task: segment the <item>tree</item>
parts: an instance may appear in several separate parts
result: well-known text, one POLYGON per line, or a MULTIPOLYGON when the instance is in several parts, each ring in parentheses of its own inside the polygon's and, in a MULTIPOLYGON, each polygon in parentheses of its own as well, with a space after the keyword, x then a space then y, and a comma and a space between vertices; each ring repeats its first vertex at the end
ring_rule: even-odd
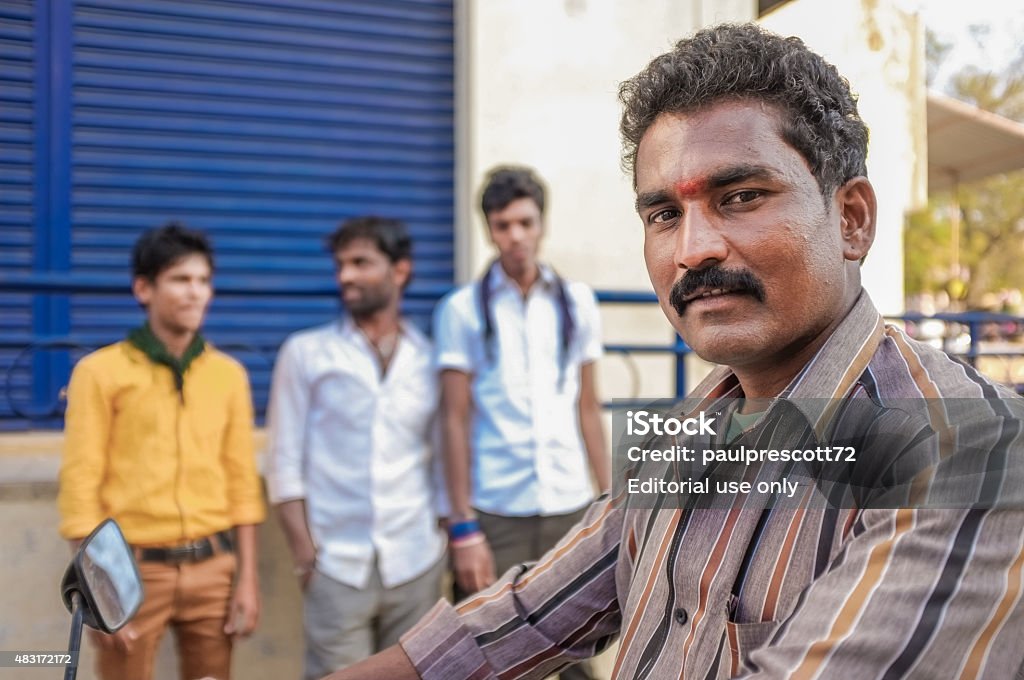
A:
MULTIPOLYGON (((905 233, 906 292, 915 293, 945 289, 969 308, 981 308, 984 295, 1005 288, 1024 288, 1024 179, 1024 170, 958 187, 956 197, 960 206, 959 273, 953 267, 952 216, 949 206, 955 202, 949 192, 931 197, 928 207, 910 217, 905 233)), ((1024 122, 1024 48, 1008 67, 998 72, 976 65, 964 67, 951 78, 946 89, 948 95, 1020 122, 1024 122)), ((940 64, 952 49, 929 31, 926 40, 929 80, 934 78, 940 64)), ((971 32, 975 40, 982 46, 988 31, 987 27, 972 26, 971 32)))

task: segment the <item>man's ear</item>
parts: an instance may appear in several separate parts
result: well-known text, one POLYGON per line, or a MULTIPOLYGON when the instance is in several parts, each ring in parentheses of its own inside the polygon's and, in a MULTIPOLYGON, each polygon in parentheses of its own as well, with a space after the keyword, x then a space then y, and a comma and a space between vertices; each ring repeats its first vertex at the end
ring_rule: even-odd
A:
POLYGON ((496 246, 496 242, 494 236, 494 229, 491 223, 490 217, 485 215, 483 222, 487 238, 487 241, 491 244, 496 246))
POLYGON ((844 249, 844 257, 851 261, 864 260, 874 240, 877 220, 877 206, 875 193, 872 186, 866 177, 859 176, 849 180, 836 191, 835 203, 839 212, 841 236, 844 249))
POLYGON ((153 282, 143 276, 138 276, 133 279, 132 288, 133 295, 139 304, 144 307, 148 306, 152 295, 153 282))
POLYGON ((412 269, 412 261, 407 258, 398 260, 392 264, 394 280, 400 289, 404 289, 411 277, 412 269))

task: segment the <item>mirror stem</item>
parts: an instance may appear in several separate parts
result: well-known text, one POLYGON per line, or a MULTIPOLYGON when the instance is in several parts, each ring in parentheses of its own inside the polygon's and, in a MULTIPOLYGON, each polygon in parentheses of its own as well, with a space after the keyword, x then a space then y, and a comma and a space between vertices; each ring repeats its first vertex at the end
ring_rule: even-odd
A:
POLYGON ((83 628, 83 612, 82 608, 81 595, 78 591, 74 591, 71 596, 72 602, 72 618, 69 642, 68 645, 68 651, 72 656, 71 662, 66 666, 64 680, 76 680, 77 670, 80 653, 82 628, 83 628))

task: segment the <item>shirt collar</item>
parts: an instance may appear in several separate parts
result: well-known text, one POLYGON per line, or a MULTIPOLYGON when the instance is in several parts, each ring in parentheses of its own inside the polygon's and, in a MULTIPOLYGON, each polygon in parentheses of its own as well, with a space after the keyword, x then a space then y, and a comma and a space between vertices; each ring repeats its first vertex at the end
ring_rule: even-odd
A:
MULTIPOLYGON (((493 292, 503 289, 510 289, 514 291, 519 291, 518 284, 513 280, 508 275, 501 266, 499 261, 494 260, 488 270, 488 284, 493 292)), ((557 275, 552 268, 543 263, 538 263, 539 273, 538 281, 547 290, 553 289, 557 282, 557 275)))
POLYGON ((172 372, 177 390, 182 393, 184 375, 195 360, 204 352, 206 344, 201 334, 197 332, 181 356, 177 357, 171 354, 165 345, 153 332, 148 320, 140 327, 132 330, 127 337, 128 343, 144 354, 148 359, 154 363, 167 366, 172 372))
MULTIPOLYGON (((410 323, 404 317, 399 319, 399 334, 400 338, 408 340, 421 349, 429 347, 429 343, 426 337, 415 325, 410 323)), ((339 319, 337 325, 338 333, 347 340, 355 342, 357 338, 364 337, 361 330, 355 322, 351 314, 343 313, 339 319)))
MULTIPOLYGON (((851 392, 879 346, 884 333, 884 321, 865 290, 861 290, 858 300, 816 354, 774 401, 789 400, 804 415, 820 437, 840 400, 851 392)), ((690 393, 686 410, 700 410, 721 399, 743 397, 736 375, 727 367, 722 366, 715 369, 690 393), (689 408, 690 404, 697 404, 695 409, 689 408)))

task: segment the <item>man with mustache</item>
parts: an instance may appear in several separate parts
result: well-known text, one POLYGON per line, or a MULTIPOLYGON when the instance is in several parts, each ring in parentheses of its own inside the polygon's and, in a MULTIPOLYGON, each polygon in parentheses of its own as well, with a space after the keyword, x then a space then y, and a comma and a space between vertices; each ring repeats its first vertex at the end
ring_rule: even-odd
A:
POLYGON ((392 645, 440 596, 445 544, 436 518, 447 513, 442 477, 431 443, 438 393, 429 340, 400 314, 401 295, 412 275, 412 241, 403 222, 368 215, 344 221, 327 239, 346 313, 330 323, 293 334, 282 346, 275 366, 268 417, 268 490, 285 531, 304 599, 303 614, 306 646, 304 678, 317 678, 392 645))
MULTIPOLYGON (((883 435, 866 462, 882 471, 863 481, 861 466, 846 469, 859 483, 846 487, 858 502, 821 506, 773 504, 745 508, 742 495, 693 505, 677 494, 661 493, 648 505, 620 496, 598 501, 557 546, 530 569, 513 569, 489 589, 455 607, 440 602, 397 646, 340 678, 540 678, 619 639, 615 678, 1019 678, 1024 664, 1024 517, 1019 498, 1003 504, 1003 496, 1019 491, 1023 426, 1021 400, 974 370, 886 325, 861 287, 860 268, 875 235, 875 193, 866 176, 867 133, 846 80, 798 39, 776 36, 754 25, 724 25, 706 29, 681 42, 620 87, 625 162, 633 172, 637 212, 644 226, 644 258, 661 307, 677 331, 700 356, 721 365, 685 401, 723 417, 714 442, 809 448, 844 428, 859 437, 883 435), (949 461, 981 472, 951 477, 965 487, 981 478, 987 491, 970 502, 931 502, 933 490, 945 492, 949 461), (906 492, 909 503, 886 503, 885 490, 906 492), (876 423, 910 423, 909 430, 874 431, 876 423), (801 425, 799 440, 786 437, 793 422, 801 425)), ((817 479, 807 490, 821 491, 833 480, 817 479)), ((677 440, 694 445, 700 436, 677 440)))

